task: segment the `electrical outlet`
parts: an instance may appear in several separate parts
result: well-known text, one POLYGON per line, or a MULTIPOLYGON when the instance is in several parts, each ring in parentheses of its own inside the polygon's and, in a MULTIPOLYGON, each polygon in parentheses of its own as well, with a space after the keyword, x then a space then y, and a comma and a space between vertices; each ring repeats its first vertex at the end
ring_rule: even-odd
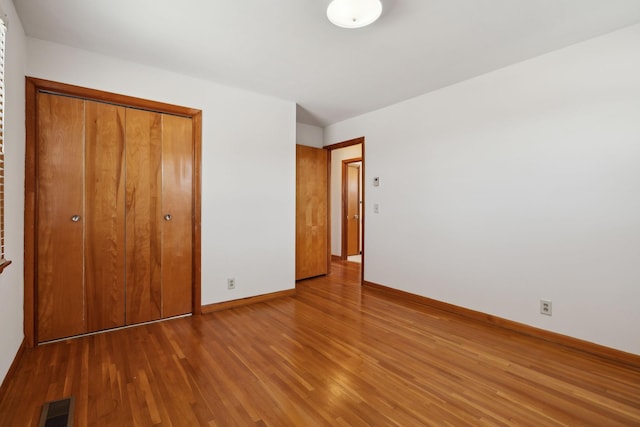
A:
POLYGON ((227 281, 227 288, 230 290, 235 289, 236 283, 235 278, 228 278, 227 281))
POLYGON ((544 315, 552 316, 552 301, 550 300, 540 300, 540 313, 544 315))

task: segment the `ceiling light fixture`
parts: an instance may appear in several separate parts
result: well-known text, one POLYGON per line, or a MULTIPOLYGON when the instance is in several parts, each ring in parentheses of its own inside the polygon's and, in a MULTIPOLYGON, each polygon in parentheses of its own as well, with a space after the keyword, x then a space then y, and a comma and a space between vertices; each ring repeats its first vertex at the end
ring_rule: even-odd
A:
POLYGON ((382 5, 380 0, 333 0, 329 5, 327 9, 327 17, 334 25, 345 28, 358 28, 366 26, 374 22, 380 17, 382 10, 382 5))

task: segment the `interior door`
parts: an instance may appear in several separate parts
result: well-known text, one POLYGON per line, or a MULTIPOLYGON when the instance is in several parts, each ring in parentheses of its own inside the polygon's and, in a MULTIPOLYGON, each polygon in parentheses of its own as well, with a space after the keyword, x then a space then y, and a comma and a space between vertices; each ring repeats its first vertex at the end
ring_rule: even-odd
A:
POLYGON ((162 303, 161 251, 162 187, 161 183, 162 163, 161 153, 162 143, 162 113, 133 109, 127 109, 126 114, 126 324, 132 324, 161 319, 162 303))
POLYGON ((188 118, 134 109, 127 109, 126 122, 126 194, 127 198, 126 221, 126 272, 126 324, 132 324, 154 320, 191 312, 192 304, 193 260, 193 169, 192 120, 188 118))
POLYGON ((86 332, 84 298, 83 257, 84 209, 83 166, 84 150, 84 100, 43 93, 39 93, 37 105, 37 176, 38 188, 36 221, 37 287, 37 334, 39 342, 80 334, 86 332))
POLYGON ((200 306, 200 181, 201 111, 32 78, 26 78, 25 212, 24 331, 27 345, 187 313, 200 306))
POLYGON ((328 153, 325 149, 296 145, 296 152, 296 280, 327 274, 329 261, 328 230, 328 153))
POLYGON ((162 168, 162 265, 162 317, 168 317, 188 313, 192 311, 192 289, 193 273, 192 269, 193 247, 192 243, 193 199, 193 167, 192 122, 190 118, 168 115, 163 115, 162 168))
POLYGON ((347 164, 347 213, 346 217, 347 235, 347 256, 360 254, 360 165, 347 164))
POLYGON ((124 325, 124 267, 124 181, 123 176, 124 154, 124 107, 44 93, 38 93, 38 184, 38 340, 41 342, 124 325))
POLYGON ((125 325, 125 223, 124 164, 125 158, 124 129, 125 107, 91 101, 85 101, 85 212, 83 221, 85 229, 84 261, 86 318, 88 333, 125 325))
POLYGON ((64 96, 41 93, 38 100, 38 135, 37 274, 38 342, 153 320, 191 312, 193 273, 193 144, 191 119, 64 96))

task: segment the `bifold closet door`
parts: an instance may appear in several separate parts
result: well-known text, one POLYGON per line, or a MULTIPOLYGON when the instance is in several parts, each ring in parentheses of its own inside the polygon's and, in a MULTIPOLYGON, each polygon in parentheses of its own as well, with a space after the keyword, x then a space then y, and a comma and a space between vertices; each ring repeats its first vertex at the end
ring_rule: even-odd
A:
POLYGON ((127 235, 126 264, 126 323, 131 324, 154 320, 192 312, 192 227, 193 215, 192 161, 193 156, 191 119, 148 111, 127 109, 126 124, 126 231, 127 235))
POLYGON ((189 313, 192 307, 193 259, 193 142, 192 119, 42 92, 37 94, 37 178, 36 226, 37 286, 37 339, 41 342, 189 313))
POLYGON ((37 170, 38 191, 37 206, 37 324, 38 342, 46 341, 86 332, 84 297, 83 258, 83 224, 82 220, 84 199, 83 183, 84 159, 84 100, 39 93, 38 97, 37 114, 38 123, 37 170))
POLYGON ((124 133, 125 107, 90 101, 85 101, 85 176, 84 253, 84 266, 87 333, 125 325, 125 211, 124 174, 125 148, 124 133))
POLYGON ((161 221, 162 215, 161 205, 162 197, 162 114, 143 110, 127 109, 126 116, 126 323, 131 324, 160 319, 162 315, 161 221))
POLYGON ((192 237, 194 216, 193 207, 193 135, 192 119, 170 115, 163 115, 162 181, 162 252, 163 318, 192 312, 193 250, 192 237))
POLYGON ((37 213, 37 273, 38 341, 45 341, 124 325, 124 233, 123 130, 124 108, 111 105, 44 93, 38 93, 38 152, 37 175, 38 184, 37 213))

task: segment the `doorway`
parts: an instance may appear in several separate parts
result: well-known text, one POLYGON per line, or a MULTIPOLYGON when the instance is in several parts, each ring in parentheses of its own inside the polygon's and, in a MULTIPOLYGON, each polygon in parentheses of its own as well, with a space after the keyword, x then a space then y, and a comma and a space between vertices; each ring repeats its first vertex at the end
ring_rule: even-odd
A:
POLYGON ((364 243, 365 229, 364 207, 365 199, 365 189, 363 184, 365 180, 365 138, 362 137, 323 147, 330 152, 330 195, 331 257, 333 261, 352 262, 361 269, 361 280, 364 267, 365 247, 364 243))

